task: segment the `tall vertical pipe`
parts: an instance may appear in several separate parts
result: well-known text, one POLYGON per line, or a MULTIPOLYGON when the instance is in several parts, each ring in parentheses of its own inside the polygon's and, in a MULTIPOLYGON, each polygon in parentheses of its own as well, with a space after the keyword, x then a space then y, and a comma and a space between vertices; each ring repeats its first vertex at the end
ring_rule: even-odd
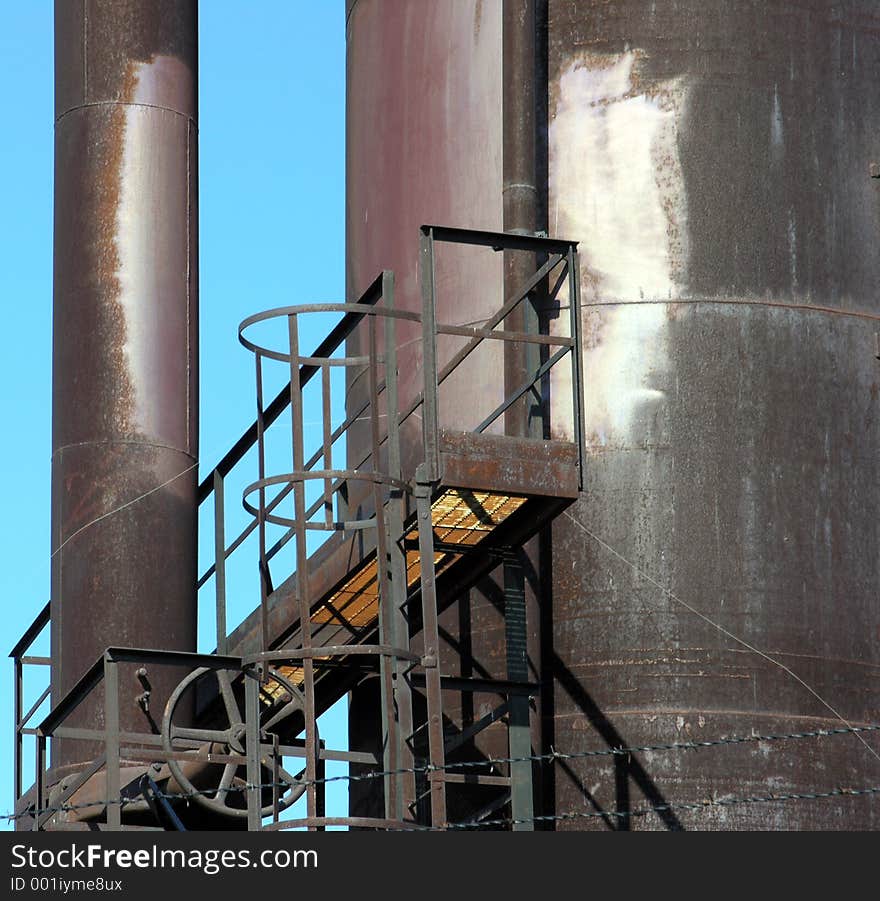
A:
MULTIPOLYGON (((503 184, 502 188, 503 230, 507 232, 533 234, 537 228, 536 141, 535 41, 536 29, 534 0, 504 0, 502 11, 502 101, 503 105, 502 150, 503 184)), ((513 393, 525 380, 529 365, 527 346, 508 342, 504 348, 505 396, 513 393)), ((506 252, 504 263, 504 296, 510 298, 534 271, 532 259, 520 252, 506 252)), ((513 405, 505 414, 505 434, 524 436, 529 433, 529 408, 525 402, 513 405)), ((505 327, 512 331, 525 331, 529 305, 525 301, 506 318, 505 327)), ((529 405, 533 404, 531 393, 527 398, 529 405)))
MULTIPOLYGON (((537 104, 536 0, 504 0, 502 11, 502 201, 503 231, 511 233, 534 234, 538 227, 538 197, 536 155, 537 104)), ((507 678, 524 682, 539 674, 528 667, 540 658, 540 540, 535 538, 502 565, 503 574, 495 580, 504 587, 504 605, 507 678)), ((530 718, 529 699, 522 695, 510 698, 509 749, 512 758, 527 758, 533 749, 541 749, 540 708, 530 718)), ((505 435, 543 437, 544 408, 538 384, 505 413, 505 435)), ((528 374, 536 370, 540 362, 535 345, 504 342, 504 394, 508 397, 527 381, 528 374)), ((530 781, 532 763, 523 760, 512 765, 512 817, 522 821, 514 827, 519 830, 532 828, 529 820, 534 812, 530 781)), ((503 297, 513 297, 536 271, 533 255, 507 251, 504 258, 503 297)), ((506 330, 536 333, 537 314, 531 297, 518 306, 504 321, 506 330)))
MULTIPOLYGON (((197 166, 197 0, 60 0, 56 3, 52 538, 52 698, 55 705, 108 645, 194 650, 196 639, 196 530, 198 245, 197 166)), ((149 722, 133 700, 140 689, 123 671, 120 728, 149 730, 149 722)), ((152 671, 151 715, 160 720, 163 703, 177 675, 152 671)), ((69 741, 54 749, 53 764, 67 765, 93 756, 94 747, 69 741)), ((78 710, 71 725, 102 723, 101 696, 78 710)))

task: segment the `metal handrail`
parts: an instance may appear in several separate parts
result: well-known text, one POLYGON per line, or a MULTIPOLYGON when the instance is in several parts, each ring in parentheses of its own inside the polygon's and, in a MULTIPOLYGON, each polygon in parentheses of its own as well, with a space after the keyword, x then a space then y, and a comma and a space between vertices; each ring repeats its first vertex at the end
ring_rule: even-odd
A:
POLYGON ((14 771, 13 778, 15 803, 21 798, 23 789, 22 778, 23 736, 35 732, 25 728, 51 692, 51 681, 26 713, 22 713, 23 703, 24 665, 46 665, 46 661, 41 658, 28 657, 27 652, 49 623, 51 615, 51 603, 47 602, 9 653, 9 657, 13 659, 14 671, 13 727, 14 725, 13 760, 14 771))
MULTIPOLYGON (((264 530, 267 520, 291 527, 270 549, 261 534, 261 568, 264 578, 261 602, 264 653, 268 651, 267 610, 268 561, 295 535, 299 536, 296 571, 303 574, 301 621, 306 634, 309 630, 308 593, 302 511, 309 520, 351 478, 362 477, 374 482, 378 534, 382 536, 379 485, 401 490, 400 449, 390 437, 421 406, 425 464, 419 467, 416 492, 423 514, 430 502, 430 486, 440 478, 439 387, 483 341, 499 340, 558 348, 474 430, 481 433, 565 357, 571 354, 574 429, 579 458, 579 480, 583 480, 583 430, 577 242, 523 235, 423 226, 421 230, 422 311, 418 313, 375 307, 383 297, 390 297, 393 277, 389 271, 379 275, 355 304, 289 307, 250 317, 241 328, 271 316, 287 316, 292 340, 290 354, 279 354, 243 340, 258 356, 258 417, 197 487, 198 505, 214 495, 215 561, 198 579, 199 589, 213 576, 216 582, 217 652, 213 655, 186 655, 188 662, 203 658, 212 660, 214 666, 241 667, 241 660, 227 657, 225 564, 229 556, 256 529, 264 530), (547 256, 528 281, 479 327, 437 322, 433 271, 435 242, 484 246, 494 251, 519 250, 547 256), (331 357, 365 318, 371 323, 370 355, 347 359, 366 366, 370 379, 370 397, 333 430, 327 402, 325 397, 323 445, 306 461, 302 452, 301 390, 319 373, 329 381, 329 367, 342 362, 331 357), (254 446, 260 447, 263 470, 263 434, 292 403, 294 407, 294 471, 285 476, 265 477, 250 487, 261 492, 271 483, 288 483, 268 505, 262 497, 258 514, 228 546, 225 538, 224 479, 254 446), (378 383, 375 320, 382 316, 422 323, 423 390, 401 411, 397 406, 395 351, 386 348, 386 381, 378 383), (570 291, 570 334, 566 336, 495 330, 558 266, 562 270, 549 294, 554 298, 567 278, 570 291), (372 406, 371 452, 348 470, 332 470, 328 449, 372 406), (299 356, 295 322, 300 313, 342 311, 344 316, 309 357, 299 356), (262 404, 259 368, 261 356, 290 364, 292 378, 265 408, 262 404), (442 368, 437 369, 437 335, 461 336, 469 340, 442 368), (272 515, 277 506, 291 491, 299 492, 297 522, 272 515), (325 493, 306 510, 302 485, 306 479, 324 479, 325 493), (388 441, 389 473, 359 473, 371 456, 378 471, 380 447, 388 441), (386 393, 387 426, 381 435, 377 425, 378 396, 386 393), (324 469, 313 469, 323 456, 324 469)), ((46 740, 90 691, 115 668, 120 649, 109 649, 33 732, 37 738, 37 797, 42 798, 46 740)), ((17 669, 16 722, 16 802, 21 798, 21 740, 23 726, 36 712, 48 693, 22 718, 20 690, 21 667, 28 661, 24 654, 51 618, 48 603, 12 650, 17 669)), ((119 751, 118 710, 107 709, 105 766, 108 772, 108 790, 118 783, 119 751)), ((303 666, 310 677, 312 666, 311 638, 304 634, 303 666)), ((314 698, 305 712, 307 724, 315 722, 314 698)), ((331 528, 351 527, 351 523, 327 520, 331 528)), ((421 550, 423 558, 431 560, 430 540, 421 550)), ((396 658, 406 656, 393 648, 396 658)), ((130 651, 135 655, 155 652, 130 651)))
POLYGON ((577 241, 546 237, 423 225, 420 230, 420 261, 422 298, 424 390, 410 404, 404 413, 401 421, 411 415, 420 404, 424 405, 425 478, 434 483, 440 478, 438 388, 485 339, 528 344, 561 347, 473 430, 481 433, 538 382, 565 356, 570 355, 572 360, 572 410, 578 455, 579 486, 583 484, 583 436, 581 362, 577 350, 580 346, 580 316, 577 241), (487 247, 496 252, 514 250, 546 255, 547 259, 523 285, 479 329, 438 323, 436 312, 436 289, 434 279, 434 246, 437 242, 487 247), (566 279, 569 285, 570 333, 569 337, 525 334, 518 331, 495 331, 544 279, 561 266, 562 272, 551 292, 554 297, 566 279), (436 356, 436 339, 439 334, 462 335, 471 339, 438 371, 436 356))
MULTIPOLYGON (((215 608, 217 651, 224 654, 228 646, 226 607, 225 565, 228 558, 259 526, 256 519, 250 521, 228 545, 225 536, 225 499, 224 482, 227 475, 261 439, 261 433, 279 418, 291 403, 291 382, 288 381, 225 455, 200 483, 197 496, 199 505, 214 494, 214 561, 198 578, 196 589, 200 589, 213 576, 215 580, 215 608)), ((387 274, 381 272, 355 303, 346 305, 345 315, 311 354, 311 358, 329 358, 343 343, 382 297, 387 274)), ((298 368, 298 383, 300 392, 322 368, 310 361, 298 368)), ((289 533, 263 554, 262 566, 265 567, 290 538, 289 533)), ((292 486, 286 486, 270 503, 268 508, 271 513, 290 492, 292 486)), ((312 459, 313 466, 321 456, 319 451, 312 459)), ((308 515, 314 515, 314 504, 308 515)))

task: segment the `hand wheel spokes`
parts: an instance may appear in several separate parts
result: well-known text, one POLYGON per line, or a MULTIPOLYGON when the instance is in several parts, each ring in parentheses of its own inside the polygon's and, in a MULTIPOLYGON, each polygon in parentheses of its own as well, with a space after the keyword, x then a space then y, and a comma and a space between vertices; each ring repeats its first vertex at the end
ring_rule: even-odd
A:
MULTIPOLYGON (((168 700, 162 722, 162 741, 169 769, 183 791, 201 806, 225 816, 246 817, 247 813, 240 788, 247 784, 245 763, 232 761, 225 762, 215 791, 198 790, 185 773, 180 760, 174 759, 175 752, 192 749, 193 742, 203 743, 214 754, 243 757, 246 751, 245 724, 230 675, 227 671, 203 667, 193 671, 181 681, 168 700), (221 702, 216 718, 226 721, 226 728, 201 728, 175 723, 174 718, 182 697, 201 679, 216 679, 218 697, 221 702)), ((300 689, 282 674, 270 668, 266 674, 262 699, 284 696, 283 704, 278 710, 270 703, 260 705, 261 765, 266 774, 277 773, 281 791, 277 801, 277 810, 285 810, 306 792, 305 770, 295 776, 273 759, 272 745, 278 745, 278 727, 304 709, 304 698, 300 689)), ((276 806, 270 803, 261 807, 261 817, 273 815, 276 806)), ((195 762, 201 757, 196 751, 191 759, 195 762)), ((319 747, 317 736, 313 736, 315 750, 319 747)), ((263 776, 262 782, 270 782, 272 778, 263 776)))

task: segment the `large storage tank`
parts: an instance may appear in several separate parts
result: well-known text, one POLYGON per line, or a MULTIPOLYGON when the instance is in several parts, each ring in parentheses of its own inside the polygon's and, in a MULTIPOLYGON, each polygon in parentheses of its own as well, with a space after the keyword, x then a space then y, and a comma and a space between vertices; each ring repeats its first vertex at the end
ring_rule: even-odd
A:
MULTIPOLYGON (((869 0, 842 3, 600 0, 423 4, 415 0, 354 0, 348 11, 348 293, 355 298, 381 267, 397 271, 399 305, 418 310, 417 229, 423 221, 494 230, 503 226, 504 153, 517 145, 501 76, 505 31, 534 16, 534 58, 518 70, 535 73, 535 227, 580 242, 588 466, 580 501, 556 520, 542 547, 529 661, 542 690, 533 736, 536 754, 812 731, 880 721, 880 479, 880 349, 880 205, 871 163, 880 162, 880 10, 869 0)), ((871 828, 880 824, 877 805, 867 796, 687 808, 706 800, 812 794, 875 785, 880 774, 876 733, 569 760, 539 768, 537 813, 599 815, 558 821, 555 828, 871 828), (626 814, 651 807, 663 809, 643 817, 626 814)), ((463 647, 484 671, 500 675, 503 633, 490 598, 470 593, 470 630, 458 612, 448 614, 444 669, 455 670, 463 647)), ((459 265, 438 272, 443 318, 454 323, 478 318, 483 293, 501 288, 502 268, 479 271, 459 265)), ((486 391, 500 392, 497 370, 484 369, 486 391)), ((562 407, 551 411, 551 422, 566 421, 562 407)))

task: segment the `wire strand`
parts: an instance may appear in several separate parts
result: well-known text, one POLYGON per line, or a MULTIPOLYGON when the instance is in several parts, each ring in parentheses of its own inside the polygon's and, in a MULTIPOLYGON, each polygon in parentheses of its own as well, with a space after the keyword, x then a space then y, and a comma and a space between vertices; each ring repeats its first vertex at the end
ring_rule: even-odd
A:
POLYGON ((103 520, 135 504, 149 496, 161 490, 188 473, 196 469, 200 465, 198 460, 190 466, 161 484, 111 510, 106 512, 80 527, 65 539, 50 555, 50 559, 54 558, 68 543, 80 534, 103 520))
MULTIPOLYGON (((568 511, 564 511, 564 515, 587 535, 634 571, 688 611, 743 647, 781 669, 794 679, 839 720, 851 729, 851 723, 810 685, 790 668, 727 629, 691 605, 653 578, 636 564, 629 560, 609 544, 591 531, 568 511)), ((880 762, 880 755, 858 733, 854 733, 870 754, 880 762)))
MULTIPOLYGON (((342 781, 353 782, 366 781, 392 776, 415 774, 525 762, 547 763, 562 760, 572 760, 613 756, 626 756, 648 752, 668 752, 705 749, 728 745, 737 745, 840 736, 845 734, 880 731, 880 724, 870 724, 865 726, 782 733, 775 733, 648 745, 594 749, 577 752, 559 752, 554 750, 546 754, 517 757, 490 758, 477 761, 461 761, 438 766, 428 764, 416 767, 377 771, 353 775, 349 774, 296 781, 297 786, 323 785, 342 781)), ((9 821, 31 816, 40 817, 49 813, 65 812, 108 805, 131 803, 131 799, 120 798, 59 805, 15 814, 6 814, 4 818, 9 821)), ((166 800, 184 800, 199 796, 212 797, 218 792, 217 788, 175 793, 160 793, 166 800)), ((230 786, 226 792, 240 792, 252 789, 290 788, 293 783, 281 781, 257 785, 230 786)))
MULTIPOLYGON (((739 797, 731 796, 688 802, 673 802, 648 806, 625 811, 574 811, 557 814, 539 815, 528 818, 501 818, 448 824, 444 827, 423 827, 413 823, 411 828, 431 831, 462 830, 497 826, 598 818, 606 819, 610 817, 621 819, 637 818, 672 811, 694 811, 761 803, 782 803, 796 801, 825 800, 838 797, 867 797, 880 794, 880 786, 869 786, 860 788, 836 788, 823 791, 798 792, 739 797)), ((116 805, 123 807, 131 803, 133 799, 120 798, 20 813, 5 816, 10 821, 25 817, 41 817, 48 813, 69 812, 79 809, 116 805)), ((227 792, 260 791, 277 787, 289 787, 288 783, 265 783, 230 787, 227 792)), ((189 799, 199 795, 214 794, 214 792, 199 791, 173 794, 159 793, 159 797, 171 800, 189 799)))
POLYGON ((606 819, 610 817, 620 819, 638 818, 673 811, 692 811, 705 810, 713 808, 765 803, 782 803, 796 801, 822 800, 839 797, 856 797, 871 796, 880 793, 880 786, 870 786, 856 789, 839 788, 818 792, 789 793, 758 796, 712 798, 694 802, 678 802, 654 805, 626 811, 576 811, 550 815, 539 815, 529 818, 506 818, 449 824, 446 830, 460 830, 482 828, 489 826, 511 825, 597 818, 606 819))

